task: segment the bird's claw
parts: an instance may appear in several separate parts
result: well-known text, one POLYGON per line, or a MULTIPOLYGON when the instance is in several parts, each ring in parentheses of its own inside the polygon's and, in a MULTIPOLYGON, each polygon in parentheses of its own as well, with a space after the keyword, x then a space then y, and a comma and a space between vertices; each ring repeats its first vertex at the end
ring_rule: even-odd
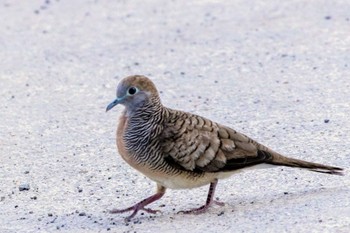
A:
POLYGON ((141 208, 137 206, 133 206, 125 209, 113 209, 109 211, 110 214, 114 214, 127 212, 130 211, 134 211, 138 212, 140 210, 144 210, 145 212, 154 214, 162 212, 159 210, 154 210, 149 208, 141 207, 141 208))
POLYGON ((138 213, 138 211, 142 210, 148 213, 155 214, 161 212, 160 210, 155 210, 148 208, 142 207, 138 205, 134 205, 134 206, 124 209, 118 210, 120 209, 113 209, 109 211, 109 213, 114 214, 118 213, 122 213, 130 211, 134 211, 133 212, 130 216, 126 217, 124 221, 127 223, 138 213))
POLYGON ((126 212, 134 210, 134 206, 132 207, 131 207, 124 209, 113 209, 109 211, 107 211, 111 214, 123 213, 126 212))
POLYGON ((178 212, 178 214, 193 214, 197 215, 205 212, 208 208, 207 206, 201 206, 201 207, 188 210, 183 210, 178 212))
POLYGON ((196 215, 206 212, 206 210, 210 207, 212 203, 220 206, 224 206, 225 204, 225 203, 213 200, 213 201, 209 203, 198 208, 190 209, 192 210, 183 211, 179 211, 178 214, 194 214, 196 215))
POLYGON ((225 203, 223 202, 221 202, 214 200, 213 203, 220 206, 225 206, 225 203))
POLYGON ((140 210, 143 210, 147 212, 148 213, 156 214, 157 213, 161 213, 161 211, 159 210, 155 210, 148 208, 143 208, 140 210))

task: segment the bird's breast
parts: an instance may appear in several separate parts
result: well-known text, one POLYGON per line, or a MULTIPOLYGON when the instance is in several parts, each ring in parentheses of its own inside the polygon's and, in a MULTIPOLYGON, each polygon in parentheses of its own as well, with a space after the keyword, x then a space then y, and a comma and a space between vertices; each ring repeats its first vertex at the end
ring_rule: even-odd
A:
MULTIPOLYGON (((165 161, 161 159, 153 159, 151 154, 147 155, 150 156, 145 161, 139 160, 144 154, 141 155, 135 154, 135 151, 130 150, 128 143, 130 144, 125 135, 130 128, 128 128, 129 118, 124 114, 120 117, 117 132, 117 145, 119 153, 123 159, 125 161, 132 167, 146 176, 152 180, 160 184, 165 187, 172 189, 185 189, 199 187, 208 184, 220 176, 218 173, 204 173, 200 175, 190 171, 179 170, 175 169, 168 169, 165 161), (163 163, 163 165, 157 164, 160 166, 154 166, 153 162, 163 163)), ((148 153, 148 151, 143 151, 143 153, 148 153)))

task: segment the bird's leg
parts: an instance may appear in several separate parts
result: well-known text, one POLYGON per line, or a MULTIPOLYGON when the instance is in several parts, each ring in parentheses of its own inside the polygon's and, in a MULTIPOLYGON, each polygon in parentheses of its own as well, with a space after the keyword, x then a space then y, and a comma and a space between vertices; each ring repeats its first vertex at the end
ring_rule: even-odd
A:
POLYGON ((145 208, 145 206, 161 198, 165 193, 166 189, 165 187, 158 184, 157 185, 157 193, 147 198, 128 208, 122 209, 114 209, 110 211, 109 212, 113 214, 118 213, 122 213, 130 211, 133 211, 133 213, 125 219, 125 221, 129 221, 131 219, 136 215, 139 210, 143 210, 149 213, 155 214, 156 213, 161 211, 157 210, 153 210, 149 208, 145 208))
POLYGON ((218 204, 216 205, 224 206, 224 203, 222 202, 217 201, 213 200, 216 186, 218 182, 218 181, 216 178, 215 181, 211 182, 210 185, 208 194, 206 202, 206 204, 198 208, 193 209, 185 211, 181 211, 178 213, 191 214, 197 214, 204 213, 211 205, 213 203, 218 204))

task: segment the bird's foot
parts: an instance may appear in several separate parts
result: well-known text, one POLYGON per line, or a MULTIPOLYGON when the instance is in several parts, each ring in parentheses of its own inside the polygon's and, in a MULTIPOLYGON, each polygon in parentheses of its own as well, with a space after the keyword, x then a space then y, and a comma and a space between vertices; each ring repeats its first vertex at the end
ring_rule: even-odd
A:
POLYGON ((148 213, 155 214, 162 211, 158 210, 154 210, 149 208, 145 208, 144 206, 140 205, 140 203, 137 203, 137 204, 128 208, 122 209, 113 209, 108 212, 112 214, 113 214, 129 212, 129 211, 133 211, 133 213, 129 216, 125 218, 125 222, 129 222, 138 212, 138 211, 142 210, 148 213))
POLYGON ((138 207, 137 204, 133 206, 125 209, 113 209, 108 212, 112 214, 122 213, 130 211, 137 211, 142 210, 148 213, 150 213, 154 214, 158 212, 162 212, 159 210, 155 210, 148 208, 142 207, 138 207))
POLYGON ((138 212, 138 211, 142 210, 148 213, 155 214, 158 212, 161 212, 158 210, 154 210, 149 208, 145 208, 145 206, 161 198, 164 194, 164 192, 159 192, 155 194, 130 207, 123 209, 113 209, 109 211, 109 213, 114 214, 118 213, 122 213, 126 212, 133 211, 131 215, 125 218, 125 222, 129 222, 138 212))
POLYGON ((216 204, 220 206, 224 206, 225 204, 225 203, 213 200, 213 201, 202 206, 198 208, 191 209, 191 210, 184 211, 180 211, 177 213, 188 214, 194 214, 196 215, 206 212, 211 205, 212 203, 216 204))

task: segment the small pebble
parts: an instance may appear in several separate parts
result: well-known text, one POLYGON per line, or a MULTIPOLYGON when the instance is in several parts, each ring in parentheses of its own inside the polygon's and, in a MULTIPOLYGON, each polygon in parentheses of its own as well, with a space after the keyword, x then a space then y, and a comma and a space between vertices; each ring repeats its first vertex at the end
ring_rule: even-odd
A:
POLYGON ((86 216, 86 213, 85 212, 81 212, 80 214, 79 212, 79 216, 86 216))
POLYGON ((223 211, 218 214, 216 215, 218 216, 222 216, 224 213, 224 211, 223 211))
POLYGON ((30 188, 29 184, 23 184, 19 186, 19 191, 26 191, 30 189, 30 188))
POLYGON ((324 122, 325 123, 329 123, 330 120, 329 119, 325 119, 324 122))

